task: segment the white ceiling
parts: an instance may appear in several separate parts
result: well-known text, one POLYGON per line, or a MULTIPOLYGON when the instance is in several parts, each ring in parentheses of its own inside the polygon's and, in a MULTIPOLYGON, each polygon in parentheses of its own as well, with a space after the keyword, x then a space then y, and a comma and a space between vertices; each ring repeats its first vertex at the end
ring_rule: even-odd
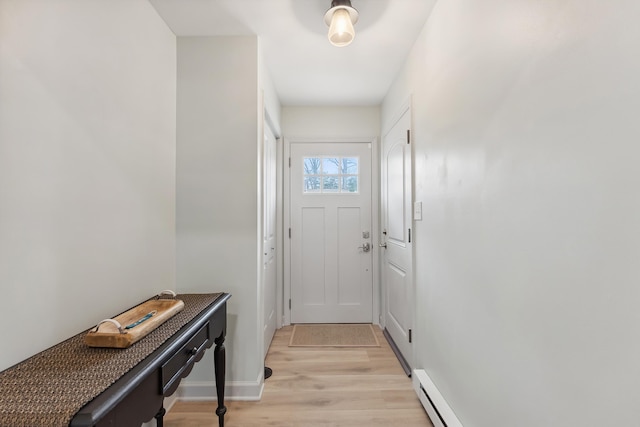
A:
POLYGON ((259 35, 265 61, 283 106, 352 106, 380 104, 424 24, 436 0, 352 0, 352 4, 360 13, 359 21, 355 26, 356 36, 352 44, 341 48, 334 47, 327 40, 328 29, 322 18, 330 6, 331 0, 149 0, 174 33, 182 36, 259 35))

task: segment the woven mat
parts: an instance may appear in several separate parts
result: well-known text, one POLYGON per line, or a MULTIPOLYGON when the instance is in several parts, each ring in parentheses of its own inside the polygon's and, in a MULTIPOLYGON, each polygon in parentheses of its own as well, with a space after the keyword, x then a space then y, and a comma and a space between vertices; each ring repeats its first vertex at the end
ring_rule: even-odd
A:
POLYGON ((289 344, 290 347, 379 347, 380 345, 371 324, 307 324, 303 325, 295 325, 292 334, 289 344))
POLYGON ((161 325, 144 338, 126 349, 101 348, 90 348, 84 344, 85 331, 0 373, 0 427, 35 427, 68 426, 75 413, 92 400, 139 363, 218 298, 221 294, 185 294, 176 296, 185 302, 184 309, 161 325))

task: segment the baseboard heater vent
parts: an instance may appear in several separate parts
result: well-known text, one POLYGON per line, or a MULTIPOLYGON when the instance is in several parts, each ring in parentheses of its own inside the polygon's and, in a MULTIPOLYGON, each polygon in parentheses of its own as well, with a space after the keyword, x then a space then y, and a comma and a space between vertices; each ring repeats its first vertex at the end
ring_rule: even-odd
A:
POLYGON ((414 370, 412 375, 414 388, 434 427, 463 427, 449 406, 435 386, 427 374, 425 370, 414 370))

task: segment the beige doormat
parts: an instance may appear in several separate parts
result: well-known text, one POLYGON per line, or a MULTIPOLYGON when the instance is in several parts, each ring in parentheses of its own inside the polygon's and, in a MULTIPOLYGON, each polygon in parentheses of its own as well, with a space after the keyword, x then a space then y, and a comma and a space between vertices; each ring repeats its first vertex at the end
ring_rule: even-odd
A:
POLYGON ((302 324, 294 326, 289 345, 291 347, 379 347, 380 345, 371 324, 302 324))

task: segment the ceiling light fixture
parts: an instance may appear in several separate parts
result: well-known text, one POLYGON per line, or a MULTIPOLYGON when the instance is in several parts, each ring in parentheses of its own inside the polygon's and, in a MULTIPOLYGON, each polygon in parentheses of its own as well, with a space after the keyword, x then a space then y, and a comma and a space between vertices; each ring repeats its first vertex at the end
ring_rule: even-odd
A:
POLYGON ((325 24, 329 26, 328 38, 331 43, 335 46, 341 47, 349 45, 355 37, 355 33, 353 25, 357 23, 359 15, 358 11, 352 7, 350 0, 332 0, 331 7, 326 13, 324 17, 325 24))

